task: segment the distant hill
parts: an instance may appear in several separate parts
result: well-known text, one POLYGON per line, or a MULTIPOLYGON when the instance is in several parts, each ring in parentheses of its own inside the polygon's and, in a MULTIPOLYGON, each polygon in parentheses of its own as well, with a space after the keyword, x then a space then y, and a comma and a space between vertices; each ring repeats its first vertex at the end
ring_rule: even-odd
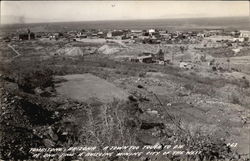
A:
POLYGON ((1 15, 1 24, 20 24, 25 23, 27 19, 22 16, 18 16, 6 15, 1 15))
MULTIPOLYGON (((220 28, 229 29, 241 29, 250 30, 250 17, 222 17, 218 18, 189 18, 167 19, 141 20, 129 20, 97 21, 70 22, 65 22, 43 23, 21 24, 1 25, 2 28, 8 28, 8 30, 15 29, 15 30, 22 27, 26 28, 28 27, 32 29, 32 27, 42 26, 46 26, 46 31, 55 31, 83 29, 138 29, 159 28, 169 30, 181 30, 212 29, 216 28, 216 29, 220 28)), ((17 20, 22 21, 22 19, 15 18, 12 20, 17 20)))

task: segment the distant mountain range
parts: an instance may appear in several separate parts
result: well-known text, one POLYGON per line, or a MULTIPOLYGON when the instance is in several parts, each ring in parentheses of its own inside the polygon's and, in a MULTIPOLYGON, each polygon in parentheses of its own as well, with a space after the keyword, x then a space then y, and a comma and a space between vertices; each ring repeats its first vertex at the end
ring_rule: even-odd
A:
MULTIPOLYGON (((50 23, 55 22, 55 23, 59 22, 59 23, 64 21, 53 20, 49 20, 38 18, 32 18, 21 16, 5 15, 1 15, 0 24, 18 24, 35 23, 50 23)), ((176 20, 185 20, 204 19, 202 20, 207 19, 213 20, 220 19, 232 19, 234 20, 239 18, 241 19, 243 18, 249 22, 250 20, 250 18, 246 17, 209 17, 199 17, 199 16, 196 18, 185 18, 188 17, 194 17, 194 15, 192 14, 186 15, 182 15, 177 14, 170 16, 171 15, 166 16, 166 15, 161 16, 159 19, 153 19, 156 20, 171 20, 169 21, 176 20), (168 17, 170 18, 165 18, 168 17)), ((134 21, 133 19, 129 19, 127 20, 106 20, 109 21, 134 21)), ((144 21, 148 19, 146 19, 139 19, 139 21, 144 21)), ((92 20, 95 21, 106 21, 104 20, 92 20)), ((84 22, 82 21, 73 21, 76 22, 84 22)), ((89 21, 84 21, 87 22, 89 21)), ((64 22, 66 22, 65 20, 64 22)), ((91 22, 90 20, 89 22, 91 22)))
POLYGON ((3 17, 8 19, 2 19, 5 25, 1 25, 2 30, 16 30, 22 28, 29 28, 33 31, 63 31, 67 30, 90 29, 145 29, 154 28, 170 30, 190 30, 211 29, 220 28, 229 29, 250 30, 250 17, 234 17, 202 18, 175 18, 167 19, 135 20, 115 20, 89 21, 67 22, 45 22, 41 23, 36 19, 39 23, 25 23, 30 21, 34 22, 34 19, 24 19, 23 17, 13 16, 3 17))
POLYGON ((41 22, 46 22, 45 20, 41 19, 32 18, 28 18, 23 16, 19 16, 7 15, 1 15, 1 19, 0 23, 3 24, 22 24, 32 22, 36 23, 41 22))

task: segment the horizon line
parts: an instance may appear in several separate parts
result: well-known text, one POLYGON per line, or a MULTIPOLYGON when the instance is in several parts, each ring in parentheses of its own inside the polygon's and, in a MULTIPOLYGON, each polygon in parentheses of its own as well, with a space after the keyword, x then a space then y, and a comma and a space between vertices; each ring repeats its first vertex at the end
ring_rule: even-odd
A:
POLYGON ((204 19, 204 18, 208 19, 212 18, 210 19, 217 18, 249 18, 249 22, 250 20, 250 16, 225 16, 213 17, 206 16, 202 17, 183 17, 167 18, 154 18, 156 19, 151 18, 147 19, 148 18, 142 19, 114 19, 98 20, 85 20, 69 21, 47 21, 35 22, 19 23, 0 23, 0 25, 16 25, 20 24, 21 25, 27 24, 31 24, 48 23, 66 23, 70 22, 74 23, 81 22, 96 22, 113 21, 136 21, 153 20, 168 20, 172 19, 170 20, 177 19, 204 19))

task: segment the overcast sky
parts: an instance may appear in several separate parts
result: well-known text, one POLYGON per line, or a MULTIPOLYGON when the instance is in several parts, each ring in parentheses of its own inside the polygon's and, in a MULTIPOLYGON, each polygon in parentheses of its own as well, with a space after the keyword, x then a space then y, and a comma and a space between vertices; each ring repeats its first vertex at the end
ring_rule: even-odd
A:
POLYGON ((10 23, 23 22, 27 23, 34 22, 44 22, 67 21, 78 21, 101 20, 120 20, 143 19, 184 18, 207 17, 220 17, 243 16, 249 16, 249 1, 207 1, 203 2, 199 1, 132 1, 72 1, 74 2, 66 1, 1 1, 1 23, 10 23))

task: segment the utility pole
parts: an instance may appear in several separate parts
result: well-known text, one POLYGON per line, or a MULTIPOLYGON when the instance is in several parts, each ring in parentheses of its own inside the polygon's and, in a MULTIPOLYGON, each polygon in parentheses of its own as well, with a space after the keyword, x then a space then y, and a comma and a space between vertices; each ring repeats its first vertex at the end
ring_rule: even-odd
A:
POLYGON ((230 57, 227 58, 228 66, 228 72, 230 69, 230 57))
POLYGON ((30 37, 30 29, 28 29, 28 40, 32 39, 30 37))
POLYGON ((172 52, 172 64, 174 60, 174 52, 172 52))

